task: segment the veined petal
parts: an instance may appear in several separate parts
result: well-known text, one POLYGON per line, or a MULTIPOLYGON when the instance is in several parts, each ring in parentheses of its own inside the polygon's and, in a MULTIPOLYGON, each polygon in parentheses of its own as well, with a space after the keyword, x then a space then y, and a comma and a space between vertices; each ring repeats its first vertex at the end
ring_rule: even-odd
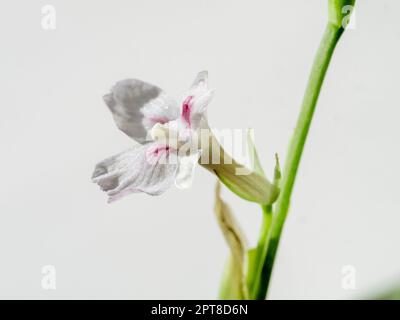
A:
POLYGON ((206 113, 208 104, 210 103, 214 95, 214 91, 210 90, 201 95, 196 98, 194 98, 192 106, 191 123, 191 128, 193 129, 197 129, 202 126, 200 125, 202 120, 207 118, 206 117, 206 113))
POLYGON ((177 173, 175 180, 175 184, 177 188, 184 189, 191 187, 193 180, 195 169, 197 165, 198 161, 200 157, 200 151, 188 156, 180 156, 178 159, 178 164, 179 162, 177 173))
POLYGON ((97 164, 91 180, 98 184, 104 192, 105 190, 109 198, 109 202, 116 200, 128 194, 136 192, 144 192, 151 195, 158 195, 164 192, 173 184, 178 166, 176 152, 169 147, 155 142, 134 147, 115 156, 109 158, 97 164))
POLYGON ((134 79, 126 79, 116 83, 109 93, 104 96, 104 100, 112 113, 118 128, 132 138, 141 143, 145 143, 148 139, 147 132, 157 123, 165 123, 179 117, 179 109, 176 102, 165 94, 160 88, 142 81, 134 79))

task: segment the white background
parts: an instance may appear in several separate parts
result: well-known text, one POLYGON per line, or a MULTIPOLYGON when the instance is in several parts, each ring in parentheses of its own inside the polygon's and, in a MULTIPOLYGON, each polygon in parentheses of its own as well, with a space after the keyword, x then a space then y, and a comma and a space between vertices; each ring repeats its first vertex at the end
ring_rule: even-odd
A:
MULTIPOLYGON (((274 152, 278 152, 283 160, 296 119, 312 61, 324 28, 327 6, 326 1, 312 0, 262 1, 200 0, 138 1, 68 1, 6 1, 0 4, 1 72, 0 157, 0 298, 129 298, 216 298, 227 249, 213 215, 213 193, 216 178, 200 167, 197 171, 193 188, 185 191, 172 189, 158 198, 137 193, 111 205, 106 203, 106 196, 89 180, 96 162, 130 147, 133 142, 117 129, 101 97, 117 81, 130 76, 155 83, 177 98, 188 88, 197 72, 205 69, 209 70, 211 86, 217 90, 209 109, 210 126, 217 128, 254 128, 256 144, 266 169, 272 174, 274 152), (47 4, 55 5, 57 15, 56 30, 43 30, 41 26, 41 7, 47 4), (56 266, 56 290, 44 290, 41 286, 43 265, 56 266)), ((400 280, 399 120, 400 28, 400 3, 395 0, 358 0, 356 14, 356 29, 347 31, 338 46, 324 85, 302 161, 272 280, 270 298, 356 298, 400 280), (343 290, 342 269, 346 264, 356 267, 356 290, 343 290)), ((224 191, 224 196, 234 208, 252 244, 257 238, 261 209, 224 191)))

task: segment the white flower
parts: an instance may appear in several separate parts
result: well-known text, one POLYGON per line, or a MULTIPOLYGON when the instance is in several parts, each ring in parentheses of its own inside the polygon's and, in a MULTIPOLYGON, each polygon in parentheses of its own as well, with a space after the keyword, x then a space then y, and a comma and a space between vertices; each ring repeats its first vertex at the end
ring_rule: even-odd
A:
POLYGON ((134 192, 144 192, 151 195, 160 195, 174 183, 178 188, 188 188, 191 184, 195 165, 199 158, 201 150, 197 135, 199 129, 207 127, 206 116, 206 109, 213 96, 213 91, 208 89, 208 73, 204 71, 199 73, 194 82, 179 104, 167 95, 158 87, 136 79, 129 79, 121 81, 115 84, 110 93, 104 96, 104 100, 109 108, 119 129, 139 143, 139 145, 121 153, 104 160, 96 165, 92 178, 107 194, 110 202, 134 192))

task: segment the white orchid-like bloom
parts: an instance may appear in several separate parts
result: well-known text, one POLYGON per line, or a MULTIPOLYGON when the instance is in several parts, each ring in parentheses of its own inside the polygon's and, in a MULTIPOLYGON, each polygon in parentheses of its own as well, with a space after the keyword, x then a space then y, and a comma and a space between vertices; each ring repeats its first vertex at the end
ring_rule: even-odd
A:
POLYGON ((103 99, 109 108, 119 129, 140 144, 121 153, 104 160, 96 165, 92 178, 109 197, 108 201, 111 202, 131 193, 142 192, 152 195, 158 195, 164 192, 173 184, 180 188, 186 188, 190 186, 193 178, 194 169, 201 153, 201 147, 198 136, 199 129, 207 127, 206 114, 207 106, 212 99, 213 93, 208 87, 208 73, 204 71, 199 73, 191 87, 185 95, 180 103, 171 98, 159 88, 143 81, 134 79, 129 79, 118 82, 103 99))

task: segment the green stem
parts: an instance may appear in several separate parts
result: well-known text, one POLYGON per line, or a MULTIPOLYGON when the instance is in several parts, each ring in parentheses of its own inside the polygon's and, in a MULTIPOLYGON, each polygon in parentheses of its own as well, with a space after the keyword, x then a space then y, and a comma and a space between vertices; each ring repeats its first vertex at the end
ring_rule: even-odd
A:
POLYGON ((325 76, 328 67, 335 48, 344 30, 344 29, 331 23, 328 23, 314 62, 300 113, 288 152, 284 168, 280 194, 275 207, 272 223, 269 234, 264 246, 264 250, 263 254, 265 258, 263 263, 260 277, 258 278, 263 280, 255 282, 255 287, 252 291, 252 297, 256 299, 265 299, 267 292, 283 226, 289 209, 291 195, 300 161, 315 109, 320 92, 325 76))
POLYGON ((262 206, 263 214, 263 218, 261 232, 259 241, 257 246, 257 250, 260 251, 260 257, 262 258, 263 247, 264 247, 265 242, 268 238, 268 236, 272 221, 272 206, 268 205, 264 206, 262 206))
POLYGON ((260 234, 257 246, 255 249, 254 259, 250 261, 249 266, 247 277, 247 281, 251 295, 251 289, 260 281, 260 277, 264 259, 265 259, 264 250, 265 250, 265 246, 268 240, 268 236, 270 228, 272 221, 272 205, 266 205, 262 206, 263 214, 262 224, 261 227, 260 234))

